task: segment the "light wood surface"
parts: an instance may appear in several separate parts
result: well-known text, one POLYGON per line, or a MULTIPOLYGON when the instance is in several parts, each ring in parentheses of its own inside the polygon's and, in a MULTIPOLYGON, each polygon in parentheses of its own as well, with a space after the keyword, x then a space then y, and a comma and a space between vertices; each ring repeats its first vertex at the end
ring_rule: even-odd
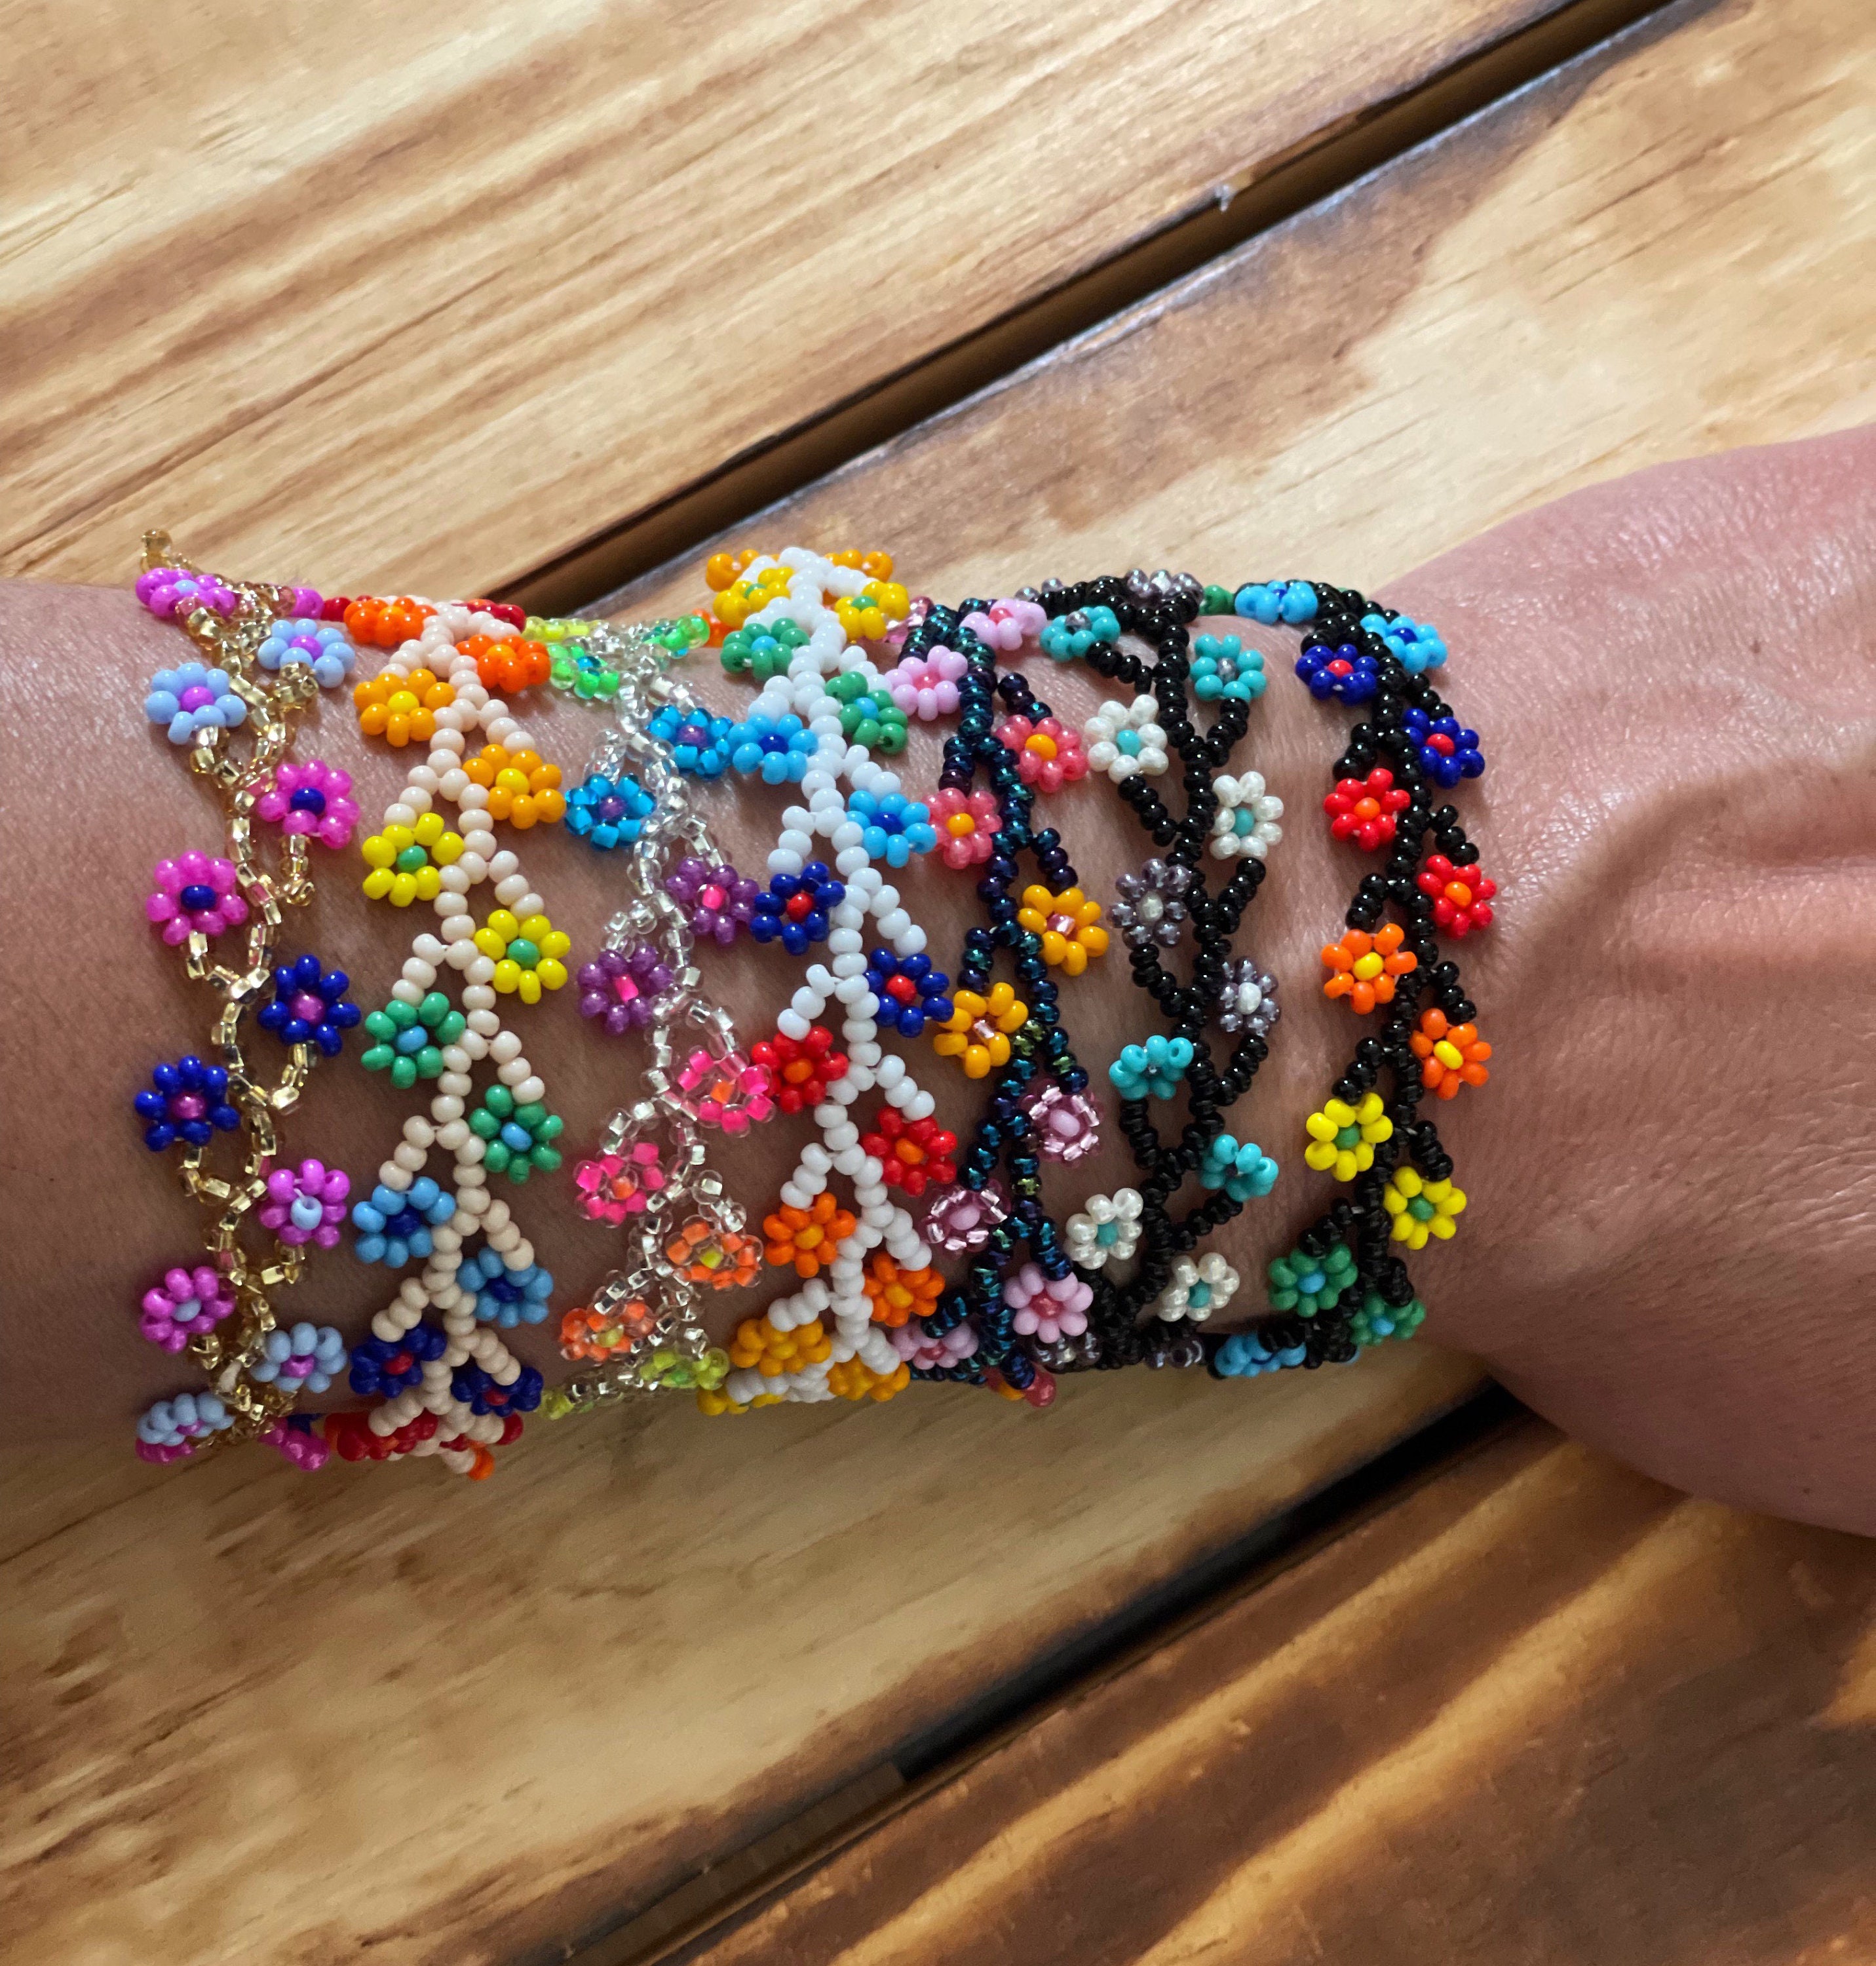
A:
POLYGON ((687 1966, 1296 1966, 1325 1960, 1446 1966, 1456 1959, 1653 1966, 1666 1959, 1766 1966, 1876 1955, 1871 1827, 1876 1820, 1876 1544, 1688 1501, 1529 1422, 1288 1572, 1057 1709, 890 1818, 717 1939, 683 1953, 687 1966))

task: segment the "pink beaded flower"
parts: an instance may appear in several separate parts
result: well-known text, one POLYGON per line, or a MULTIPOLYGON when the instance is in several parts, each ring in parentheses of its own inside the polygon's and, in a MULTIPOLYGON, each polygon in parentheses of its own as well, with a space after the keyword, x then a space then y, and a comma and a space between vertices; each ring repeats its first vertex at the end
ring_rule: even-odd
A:
POLYGON ((205 606, 224 616, 235 612, 239 598, 230 588, 217 578, 172 568, 156 568, 140 575, 134 586, 137 599, 159 618, 182 618, 205 606))
POLYGON ((248 905, 238 891, 237 869, 232 862, 191 851, 173 860, 162 860, 154 869, 155 890, 146 898, 146 917, 161 930, 163 940, 172 946, 184 943, 192 930, 211 938, 248 919, 248 905))
POLYGON ((994 794, 985 789, 966 793, 955 788, 945 788, 927 801, 930 820, 938 832, 941 856, 948 867, 961 869, 988 861, 993 850, 991 836, 1001 828, 994 794))
POLYGON ((1005 747, 1018 754, 1020 775, 1024 783, 1046 794, 1085 777, 1090 765, 1080 733, 1051 716, 1035 723, 1021 715, 1004 718, 994 733, 1005 747))
POLYGON ((266 1178, 266 1199, 256 1212, 259 1224, 274 1231, 282 1243, 292 1248, 311 1242, 324 1249, 334 1247, 338 1242, 350 1188, 350 1177, 341 1170, 329 1169, 316 1158, 302 1160, 297 1170, 276 1167, 266 1178))
POLYGON ((923 1239, 947 1254, 971 1253, 987 1242, 994 1228, 1009 1217, 1008 1197, 1000 1180, 993 1179, 982 1191, 972 1191, 956 1184, 936 1191, 928 1206, 922 1228, 923 1239))
POLYGON ((279 825, 286 833, 309 835, 335 851, 347 846, 359 817, 359 808, 350 796, 353 782, 350 774, 314 758, 303 763, 283 762, 278 769, 273 782, 256 801, 255 811, 260 818, 279 825))
POLYGON ((315 1429, 311 1416, 295 1416, 274 1421, 256 1437, 259 1444, 274 1447, 301 1472, 318 1472, 326 1463, 331 1452, 327 1442, 315 1429))
POLYGON ((701 1047, 691 1052, 677 1075, 685 1110, 701 1125, 720 1126, 727 1134, 746 1133, 752 1124, 767 1120, 775 1110, 769 1073, 736 1049, 718 1058, 701 1047))
POLYGON ((575 1171, 575 1184, 582 1197, 581 1207, 588 1217, 618 1226, 628 1215, 644 1213, 650 1196, 667 1185, 658 1144, 651 1141, 638 1141, 621 1152, 607 1153, 578 1164, 575 1171))
POLYGON ((939 1338, 927 1334, 922 1320, 913 1317, 901 1326, 887 1329, 885 1335, 902 1360, 916 1368, 927 1370, 949 1367, 975 1354, 980 1343, 978 1333, 967 1320, 939 1338))
POLYGON ((1072 1164, 1094 1151, 1099 1143, 1099 1112, 1085 1094, 1069 1092, 1057 1081, 1050 1079, 1029 1097, 1026 1107, 1042 1158, 1072 1164))
POLYGON ((1036 643, 1049 618, 1045 609, 1035 602, 1017 598, 1003 598, 993 602, 987 611, 976 611, 964 617, 962 625, 972 632, 988 646, 1002 653, 1015 653, 1027 643, 1036 643))
POLYGON ((959 683, 968 671, 968 663, 962 654, 941 645, 928 650, 924 656, 906 657, 884 678, 893 701, 901 711, 926 722, 957 712, 959 703, 959 683))
POLYGON ((1004 1284, 1003 1299, 1013 1310, 1012 1329, 1020 1335, 1039 1336, 1044 1342, 1053 1343, 1059 1338, 1078 1336, 1087 1330, 1086 1310, 1092 1300, 1092 1287, 1075 1275, 1053 1281, 1046 1278, 1039 1265, 1030 1261, 1004 1284))
POLYGON ((212 1266, 203 1265, 192 1269, 179 1265, 166 1271, 160 1284, 147 1292, 141 1300, 140 1332, 147 1339, 172 1353, 181 1352, 190 1337, 209 1330, 232 1313, 236 1305, 233 1287, 228 1278, 212 1266))
POLYGON ((883 638, 883 646, 889 651, 896 653, 902 649, 911 631, 927 617, 934 604, 929 596, 914 596, 910 600, 906 617, 892 625, 883 638))

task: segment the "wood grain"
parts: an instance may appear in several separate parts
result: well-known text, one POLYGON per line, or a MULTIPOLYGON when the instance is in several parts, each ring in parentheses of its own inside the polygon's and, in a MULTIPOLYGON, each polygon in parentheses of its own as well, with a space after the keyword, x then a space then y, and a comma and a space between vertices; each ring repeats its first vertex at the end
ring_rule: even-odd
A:
POLYGON ((690 1966, 1289 1966, 1329 1958, 1446 1966, 1457 1960, 1783 1966, 1800 1960, 1869 1958, 1876 1944, 1870 1824, 1876 1819, 1876 1544, 1687 1501, 1529 1422, 1426 1488, 1048 1716, 891 1817, 736 1926, 683 1952, 690 1966))
POLYGON ((402 582, 440 593, 496 587, 967 336, 1536 20, 1560 0, 1261 0, 1220 11, 1167 0, 959 0, 943 8, 807 0, 767 7, 585 0, 461 9, 422 0, 372 15, 304 4, 267 11, 216 0, 152 11, 113 1, 87 9, 9 6, 8 211, 0 225, 1 443, 8 456, 0 572, 116 582, 147 524, 171 524, 221 564, 272 566, 288 540, 306 578, 347 590, 402 582))

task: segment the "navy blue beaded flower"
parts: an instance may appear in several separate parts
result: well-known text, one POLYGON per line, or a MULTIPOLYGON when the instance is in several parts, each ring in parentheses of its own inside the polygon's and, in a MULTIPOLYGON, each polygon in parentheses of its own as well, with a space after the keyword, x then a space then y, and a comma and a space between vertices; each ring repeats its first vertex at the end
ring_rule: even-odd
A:
POLYGON ((1461 727, 1455 718, 1449 715, 1433 720, 1421 710, 1410 707, 1404 714, 1403 721, 1406 735, 1415 746, 1421 768, 1442 788, 1455 787, 1462 778, 1477 778, 1486 769, 1476 731, 1461 727))
POLYGON ((633 776, 623 773, 616 779, 598 772, 589 773, 582 784, 566 794, 564 824, 567 831, 598 850, 610 850, 636 841, 642 833, 643 820, 655 809, 655 801, 633 776))
POLYGON ((953 1014, 948 975, 933 968, 929 957, 922 953, 901 958, 884 949, 876 949, 869 955, 866 980, 878 1002, 878 1021, 883 1028, 894 1028, 904 1037, 914 1039, 921 1035, 927 1023, 946 1023, 953 1014))
POLYGON ((324 971, 318 957, 309 953, 274 970, 275 999, 262 1007, 256 1021, 290 1046, 313 1043, 324 1056, 337 1056, 342 1048, 343 1032, 358 1025, 362 1014, 356 1005, 347 1000, 350 977, 342 971, 324 971))
POLYGON ((477 1414, 494 1414, 498 1416, 533 1412, 540 1405, 544 1384, 542 1374, 536 1368, 524 1367, 513 1382, 505 1386, 498 1382, 480 1365, 469 1360, 456 1368, 452 1380, 452 1394, 477 1414))
POLYGON ((759 894, 753 904, 749 930, 757 942, 767 943, 779 938, 786 950, 793 956, 804 954, 811 944, 826 940, 829 930, 828 911, 845 900, 846 888, 823 862, 809 862, 800 875, 780 874, 771 877, 767 893, 759 894))
POLYGON ((1378 665, 1374 657, 1361 653, 1354 644, 1345 644, 1333 649, 1318 643, 1305 647, 1297 659, 1294 672, 1319 701, 1333 696, 1345 704, 1356 704, 1373 698, 1378 689, 1378 665))
POLYGON ((138 1092, 133 1104, 138 1115, 147 1121, 144 1143, 153 1152, 161 1152, 179 1139, 192 1146, 206 1146, 215 1130, 231 1130, 240 1126, 240 1113, 227 1099, 228 1072, 189 1054, 174 1063, 160 1062, 151 1072, 153 1089, 138 1092))
POLYGON ((791 713, 776 718, 758 713, 733 726, 728 738, 730 763, 735 770, 745 775, 758 774, 766 783, 800 783, 819 746, 819 739, 808 730, 801 717, 791 713))
POLYGON ((447 1342, 441 1328, 421 1322, 394 1341, 370 1336, 353 1348, 348 1383, 353 1393, 364 1397, 379 1397, 388 1399, 421 1383, 423 1365, 440 1358, 447 1342))
POLYGON ((673 762, 682 773, 708 778, 720 776, 729 764, 733 720, 701 710, 681 711, 676 705, 666 705, 656 714, 647 727, 650 734, 671 747, 673 762))

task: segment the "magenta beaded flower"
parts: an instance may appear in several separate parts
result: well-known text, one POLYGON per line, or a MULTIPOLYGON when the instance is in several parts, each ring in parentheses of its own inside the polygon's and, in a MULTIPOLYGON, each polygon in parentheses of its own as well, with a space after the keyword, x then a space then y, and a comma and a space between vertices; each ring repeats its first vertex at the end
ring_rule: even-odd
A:
POLYGON ((140 1332, 147 1340, 172 1353, 180 1352, 191 1337, 210 1330, 234 1310, 235 1300, 232 1284, 226 1276, 211 1265, 203 1264, 192 1269, 179 1265, 166 1271, 160 1284, 146 1292, 141 1301, 140 1332))
POLYGON ((162 860, 154 869, 155 889, 145 901, 147 919, 161 929, 163 941, 173 946, 183 943, 192 931, 211 937, 247 920, 248 906, 238 891, 237 869, 232 862, 191 851, 173 860, 162 860))
POLYGON ((686 857, 665 879, 666 889, 688 910, 691 932, 700 939, 707 936, 727 947, 750 923, 756 899, 761 891, 757 881, 743 877, 728 862, 712 866, 698 857, 686 857))
POLYGON ((644 1213, 651 1195, 667 1186, 657 1143, 643 1139, 626 1147, 622 1152, 603 1154, 579 1163, 575 1169, 575 1184, 582 1197, 580 1205, 587 1217, 617 1226, 630 1215, 644 1213))
POLYGON ((326 1464, 330 1452, 330 1446, 315 1429, 312 1416, 292 1415, 272 1423, 256 1437, 259 1444, 274 1447, 301 1472, 318 1472, 326 1464))
POLYGON ((974 1251, 986 1244, 994 1228, 1007 1219, 1010 1212, 1007 1194, 1000 1180, 994 1178, 982 1191, 972 1191, 956 1184, 938 1190, 928 1205, 921 1233, 927 1242, 949 1254, 962 1254, 974 1251))
POLYGON ((1042 1159, 1067 1162, 1078 1162, 1099 1145, 1099 1110, 1085 1094, 1071 1092, 1052 1079, 1029 1096, 1026 1106, 1042 1159))
POLYGON ((1079 1336, 1087 1330, 1086 1310, 1092 1300, 1092 1287, 1075 1275, 1054 1280, 1047 1278, 1039 1265, 1030 1261, 1004 1284, 1003 1298, 1014 1312, 1011 1326, 1018 1335, 1037 1336, 1047 1344, 1062 1338, 1079 1336))
POLYGON ((276 1167, 266 1178, 266 1198, 256 1213, 259 1223, 275 1232, 282 1244, 299 1247, 310 1240, 321 1248, 330 1249, 338 1243, 350 1188, 350 1177, 341 1170, 327 1168, 322 1162, 310 1158, 301 1162, 297 1170, 276 1167))
POLYGON ((883 678, 894 703, 903 712, 926 722, 957 712, 959 704, 959 684, 968 672, 968 661, 961 653, 941 645, 928 650, 923 656, 906 656, 883 678))
POLYGON ((353 782, 350 774, 327 765, 323 759, 312 759, 302 763, 282 762, 272 784, 256 801, 255 811, 260 818, 280 825, 285 833, 308 835, 335 851, 348 846, 359 817, 359 807, 350 796, 353 782))
POLYGON ((671 969, 649 945, 640 945, 628 952, 611 946, 602 949, 595 960, 582 966, 576 974, 581 1015, 602 1020, 606 1033, 617 1036, 647 1026, 653 1020, 656 1001, 671 988, 675 978, 671 969))
POLYGON ((134 585, 137 599, 159 618, 182 618, 204 606, 225 616, 235 612, 239 599, 233 589, 214 576, 167 567, 153 569, 140 575, 134 585))

